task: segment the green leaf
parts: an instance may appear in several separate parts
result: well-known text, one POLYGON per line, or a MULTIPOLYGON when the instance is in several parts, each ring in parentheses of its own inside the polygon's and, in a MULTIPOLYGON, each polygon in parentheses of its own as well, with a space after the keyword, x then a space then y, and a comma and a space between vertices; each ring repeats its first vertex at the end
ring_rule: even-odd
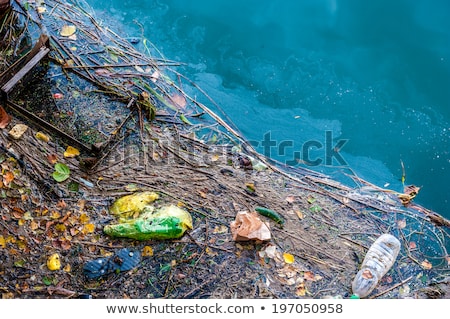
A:
POLYGON ((72 192, 78 192, 79 190, 79 183, 71 181, 68 185, 68 190, 72 192))
POLYGON ((70 169, 65 164, 61 163, 56 163, 55 166, 55 170, 52 175, 54 179, 58 182, 62 182, 68 179, 70 175, 70 169))
POLYGON ((180 118, 182 122, 188 125, 192 125, 192 123, 188 120, 184 114, 180 114, 180 118))
POLYGON ((43 276, 42 281, 46 286, 50 286, 53 282, 53 279, 50 277, 44 277, 43 276))
POLYGON ((20 259, 22 260, 18 260, 14 262, 14 266, 17 267, 23 267, 26 262, 24 259, 20 259))

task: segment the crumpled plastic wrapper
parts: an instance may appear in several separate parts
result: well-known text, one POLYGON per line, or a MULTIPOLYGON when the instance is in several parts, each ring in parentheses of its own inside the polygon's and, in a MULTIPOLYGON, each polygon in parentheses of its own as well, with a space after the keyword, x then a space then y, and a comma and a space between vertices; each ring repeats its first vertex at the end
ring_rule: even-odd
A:
POLYGON ((259 241, 267 241, 271 239, 271 235, 269 227, 264 223, 261 220, 256 212, 241 211, 237 213, 235 221, 230 223, 230 227, 234 242, 235 241, 248 241, 252 240, 259 241))

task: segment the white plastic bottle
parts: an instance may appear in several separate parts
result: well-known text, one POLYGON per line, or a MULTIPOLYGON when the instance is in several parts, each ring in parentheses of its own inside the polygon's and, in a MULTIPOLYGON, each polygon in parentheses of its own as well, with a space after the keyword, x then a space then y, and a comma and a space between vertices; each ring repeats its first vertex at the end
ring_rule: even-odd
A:
POLYGON ((368 296, 373 290, 381 279, 389 270, 395 262, 401 247, 399 240, 395 237, 389 234, 383 234, 375 241, 369 249, 364 259, 360 269, 353 281, 352 286, 353 294, 361 298, 368 296))

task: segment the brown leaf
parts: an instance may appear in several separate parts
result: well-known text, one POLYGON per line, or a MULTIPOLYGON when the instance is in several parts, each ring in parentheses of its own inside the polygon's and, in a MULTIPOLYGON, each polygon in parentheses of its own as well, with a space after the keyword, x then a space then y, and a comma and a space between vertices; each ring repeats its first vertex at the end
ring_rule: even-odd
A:
POLYGON ((11 116, 6 112, 2 106, 0 106, 0 128, 3 129, 7 127, 11 120, 11 116))
POLYGON ((56 154, 49 154, 48 156, 47 154, 47 159, 49 163, 54 164, 56 164, 58 159, 56 154))

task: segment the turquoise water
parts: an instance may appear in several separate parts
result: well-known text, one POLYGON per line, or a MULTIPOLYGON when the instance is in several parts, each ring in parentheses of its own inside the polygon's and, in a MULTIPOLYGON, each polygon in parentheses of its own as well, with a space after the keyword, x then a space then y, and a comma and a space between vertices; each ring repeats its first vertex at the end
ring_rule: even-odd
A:
POLYGON ((258 150, 279 160, 295 165, 307 163, 309 168, 325 172, 338 179, 351 170, 362 178, 378 185, 401 191, 402 161, 406 172, 406 183, 423 187, 415 201, 450 218, 448 181, 450 176, 450 2, 443 0, 390 1, 326 0, 240 0, 189 1, 183 0, 116 0, 110 1, 88 0, 101 19, 127 36, 149 38, 167 59, 186 62, 180 71, 198 84, 213 97, 247 138, 258 143, 258 150), (274 146, 261 145, 269 136, 274 146))

